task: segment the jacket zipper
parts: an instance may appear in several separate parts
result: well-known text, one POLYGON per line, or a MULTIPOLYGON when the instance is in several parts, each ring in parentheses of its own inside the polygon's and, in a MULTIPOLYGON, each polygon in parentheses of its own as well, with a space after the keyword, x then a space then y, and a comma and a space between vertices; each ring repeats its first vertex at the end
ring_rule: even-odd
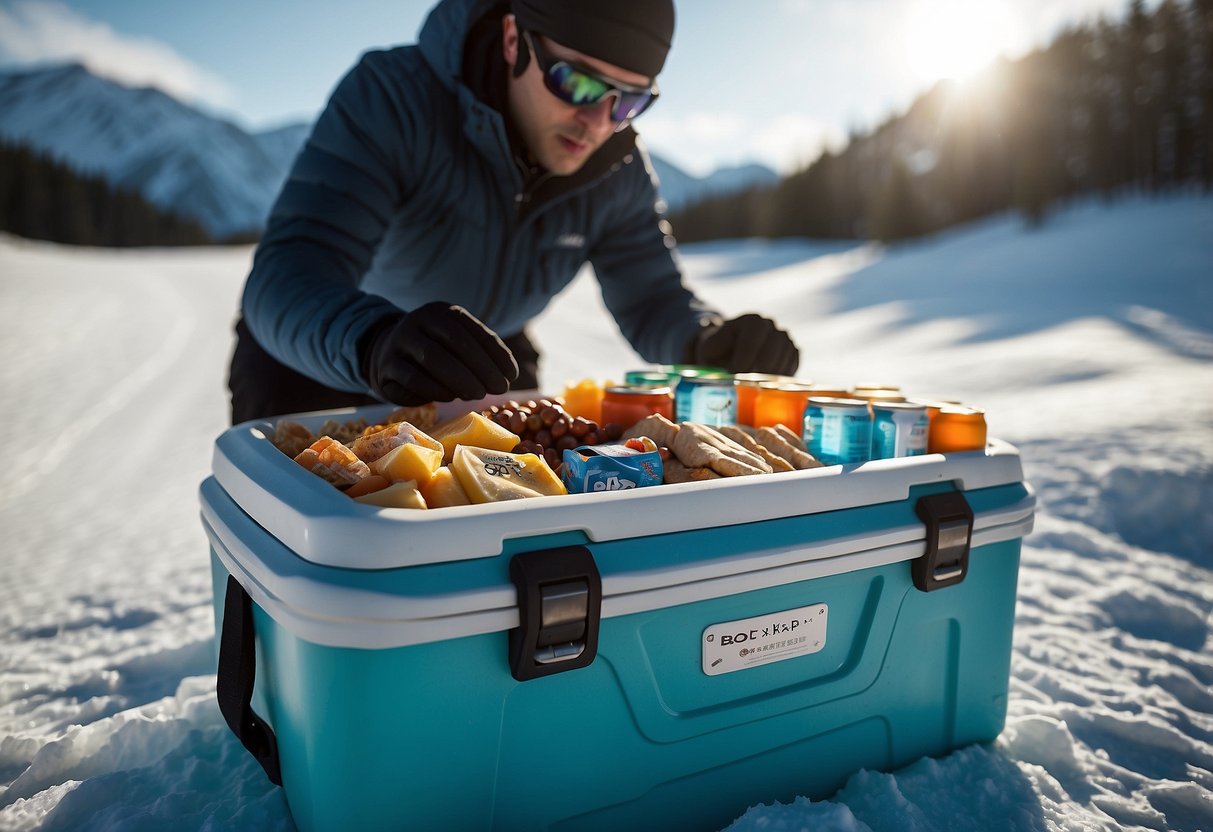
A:
POLYGON ((491 319, 500 301, 501 286, 505 281, 507 265, 510 261, 510 256, 521 233, 536 217, 551 210, 562 202, 595 186, 620 169, 625 162, 620 161, 612 165, 600 176, 586 182, 580 186, 558 194, 523 220, 520 219, 522 206, 528 202, 536 188, 554 175, 546 171, 528 188, 524 187, 514 195, 514 223, 508 234, 499 263, 498 272, 498 279, 494 281, 484 312, 484 319, 491 319))

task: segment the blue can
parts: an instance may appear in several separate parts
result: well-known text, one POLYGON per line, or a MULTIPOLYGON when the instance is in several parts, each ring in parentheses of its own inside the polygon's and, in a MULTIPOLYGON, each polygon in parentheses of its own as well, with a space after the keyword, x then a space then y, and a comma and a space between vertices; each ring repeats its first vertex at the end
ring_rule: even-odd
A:
POLYGON ((809 452, 827 465, 860 463, 870 460, 872 437, 872 421, 867 402, 854 399, 809 397, 806 407, 804 421, 804 438, 809 452))
POLYGON ((925 454, 927 450, 928 428, 927 410, 925 406, 907 403, 885 402, 872 402, 873 419, 871 451, 871 459, 897 458, 925 454))
POLYGON ((689 421, 716 427, 735 424, 737 419, 737 397, 733 376, 726 373, 691 375, 683 373, 675 389, 675 421, 679 423, 689 421))

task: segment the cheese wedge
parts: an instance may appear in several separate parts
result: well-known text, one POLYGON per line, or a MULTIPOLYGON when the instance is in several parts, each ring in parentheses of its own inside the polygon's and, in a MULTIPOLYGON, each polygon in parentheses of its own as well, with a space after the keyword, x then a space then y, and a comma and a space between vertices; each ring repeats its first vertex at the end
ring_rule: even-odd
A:
POLYGON ((443 455, 442 450, 411 443, 405 443, 394 448, 370 464, 371 471, 386 477, 394 482, 413 480, 420 485, 424 485, 441 466, 443 455))

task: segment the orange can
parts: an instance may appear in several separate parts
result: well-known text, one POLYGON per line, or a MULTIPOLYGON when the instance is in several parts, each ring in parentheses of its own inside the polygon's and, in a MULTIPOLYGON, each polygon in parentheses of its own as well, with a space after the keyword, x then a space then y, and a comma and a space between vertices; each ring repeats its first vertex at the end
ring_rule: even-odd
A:
POLYGON ((977 408, 952 405, 942 405, 930 422, 928 432, 928 453, 943 453, 965 451, 985 450, 987 441, 987 427, 984 411, 977 408))
POLYGON ((674 416, 674 401, 670 387, 641 387, 613 386, 605 389, 601 405, 601 426, 616 423, 626 430, 645 417, 652 414, 659 414, 672 421, 674 416))
POLYGON ((813 386, 809 384, 790 382, 768 382, 760 384, 754 401, 753 427, 772 427, 777 424, 783 424, 795 433, 802 434, 804 429, 804 412, 810 395, 815 395, 813 386))
POLYGON ((942 407, 946 407, 963 406, 963 403, 957 400, 916 398, 914 399, 907 399, 908 403, 921 405, 927 408, 928 424, 932 421, 939 412, 942 407))
POLYGON ((872 403, 902 403, 906 401, 900 390, 893 388, 869 388, 857 387, 849 394, 850 398, 862 400, 872 403))
POLYGON ((765 383, 790 382, 789 378, 778 375, 759 373, 742 373, 735 375, 737 406, 737 423, 744 425, 754 425, 754 419, 755 403, 760 386, 765 383))

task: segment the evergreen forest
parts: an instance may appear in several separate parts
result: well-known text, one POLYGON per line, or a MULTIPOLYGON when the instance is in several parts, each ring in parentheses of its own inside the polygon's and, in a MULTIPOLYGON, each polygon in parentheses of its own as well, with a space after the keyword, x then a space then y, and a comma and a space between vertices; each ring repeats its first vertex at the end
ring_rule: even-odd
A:
POLYGON ((784 177, 778 184, 699 202, 670 216, 678 241, 754 237, 868 238, 891 241, 915 237, 1000 211, 1018 209, 1031 225, 1044 222, 1053 204, 1079 194, 1099 194, 1111 199, 1125 193, 1156 193, 1186 187, 1213 189, 1213 0, 1165 0, 1150 8, 1141 0, 1133 0, 1123 18, 1076 26, 1060 33, 1048 46, 1014 61, 1001 61, 970 84, 941 83, 917 99, 906 112, 863 134, 853 134, 842 150, 824 153, 807 167, 784 177))
POLYGON ((36 152, 25 146, 0 143, 0 229, 23 237, 68 244, 118 247, 204 245, 212 243, 208 233, 196 221, 164 212, 135 191, 116 188, 100 177, 84 174, 48 156, 36 152))

